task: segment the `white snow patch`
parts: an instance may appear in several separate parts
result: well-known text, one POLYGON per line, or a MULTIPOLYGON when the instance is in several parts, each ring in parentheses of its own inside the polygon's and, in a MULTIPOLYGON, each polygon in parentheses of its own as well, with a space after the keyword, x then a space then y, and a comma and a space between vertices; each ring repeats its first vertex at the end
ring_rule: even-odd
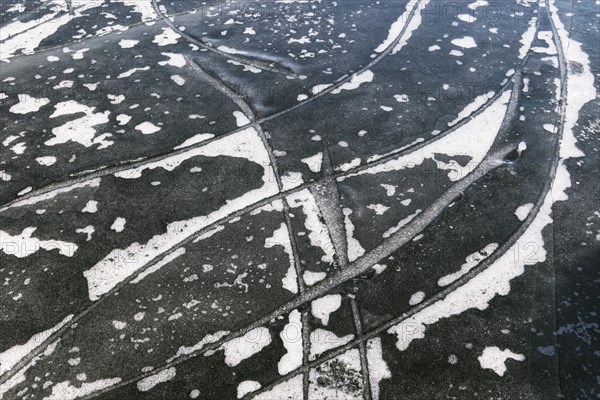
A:
POLYGON ((326 326, 328 325, 330 314, 334 312, 340 308, 342 301, 342 296, 339 294, 335 294, 333 295, 329 295, 319 298, 315 300, 311 303, 311 312, 314 317, 320 320, 323 325, 326 326))
POLYGON ((386 363, 383 358, 383 354, 380 337, 368 340, 366 345, 367 353, 367 361, 369 373, 369 379, 371 390, 372 400, 379 400, 380 390, 380 383, 383 379, 387 379, 391 378, 391 373, 386 363))
POLYGON ((334 170, 338 171, 342 171, 345 172, 357 167, 363 162, 362 161, 359 157, 355 158, 349 162, 339 165, 335 166, 334 170))
POLYGON ((259 327, 248 332, 241 337, 236 338, 223 344, 221 348, 224 352, 225 356, 225 363, 230 367, 235 367, 243 361, 251 357, 259 352, 271 343, 272 340, 269 329, 263 327, 259 327))
POLYGON ((283 288, 293 293, 298 293, 297 275, 295 268, 295 263, 288 229, 284 222, 282 223, 279 228, 274 231, 272 237, 265 239, 265 248, 271 248, 277 245, 282 246, 287 254, 288 254, 289 264, 288 270, 285 276, 282 280, 283 288))
POLYGON ((385 231, 382 236, 385 238, 389 237, 405 226, 413 220, 416 216, 422 212, 422 210, 420 209, 416 209, 414 213, 409 215, 403 219, 395 226, 385 231))
POLYGON ((29 227, 24 229, 22 233, 14 236, 0 229, 0 248, 5 254, 14 256, 18 258, 24 258, 33 254, 42 249, 48 251, 58 250, 60 255, 68 257, 72 257, 79 247, 74 243, 57 240, 41 240, 32 236, 37 227, 29 227))
POLYGON ((386 195, 389 197, 394 196, 394 195, 396 191, 397 187, 396 185, 382 184, 381 185, 386 191, 386 195))
POLYGON ((157 132, 161 130, 161 128, 157 126, 150 122, 146 121, 136 126, 135 129, 141 132, 146 135, 147 134, 152 134, 157 132))
POLYGON ((446 286, 454 282, 474 268, 482 261, 489 257, 492 253, 498 249, 499 245, 498 243, 491 243, 481 250, 471 254, 465 258, 465 262, 461 267, 459 271, 449 274, 443 277, 438 280, 438 285, 442 287, 446 286))
POLYGON ((98 149, 107 148, 112 142, 104 140, 111 134, 105 134, 95 137, 96 131, 93 127, 97 125, 108 123, 110 112, 94 113, 95 107, 89 107, 71 100, 55 104, 55 111, 49 118, 55 118, 65 115, 78 114, 83 113, 85 116, 69 121, 63 125, 52 129, 54 137, 46 141, 44 145, 51 146, 66 143, 70 141, 78 143, 86 147, 89 147, 95 144, 99 144, 98 149))
POLYGON ((84 228, 82 228, 76 229, 76 233, 82 233, 87 235, 86 240, 86 241, 90 241, 95 230, 94 226, 90 225, 89 225, 84 228))
POLYGON ((136 386, 139 391, 144 392, 149 391, 157 385, 171 380, 175 378, 176 374, 176 367, 172 367, 162 370, 155 374, 142 379, 138 381, 136 386))
POLYGON ((316 173, 320 172, 323 158, 323 154, 321 151, 313 156, 302 159, 300 160, 307 165, 312 172, 316 173))
POLYGON ((132 48, 136 46, 139 42, 139 40, 131 40, 123 39, 118 43, 121 48, 126 49, 132 48))
POLYGON ((347 239, 348 251, 348 258, 350 262, 354 261, 365 253, 365 250, 357 239, 354 238, 353 235, 355 228, 350 218, 352 211, 350 208, 344 208, 343 210, 346 234, 347 239))
POLYGON ((225 46, 220 46, 216 49, 225 53, 232 54, 241 54, 241 52, 233 48, 232 48, 225 46))
POLYGON ((219 331, 215 333, 207 335, 194 345, 188 347, 186 346, 181 346, 178 350, 176 354, 168 359, 167 362, 171 362, 176 359, 182 356, 191 354, 199 351, 203 348, 208 344, 215 343, 225 336, 231 332, 227 331, 219 331))
POLYGON ((470 14, 460 14, 456 17, 460 20, 464 22, 471 23, 475 22, 477 19, 474 15, 470 14))
POLYGON ((41 165, 44 166, 50 166, 56 163, 57 159, 56 157, 52 156, 43 156, 45 157, 40 157, 36 158, 36 162, 41 165))
POLYGON ((163 32, 155 36, 153 43, 155 43, 159 46, 165 46, 169 45, 176 44, 178 40, 181 36, 170 28, 162 28, 163 32))
POLYGON ((251 121, 248 118, 243 112, 239 111, 234 111, 233 114, 236 120, 236 124, 238 127, 242 127, 246 125, 250 124, 251 121))
POLYGON ((468 5, 467 7, 472 10, 476 10, 477 8, 482 7, 489 5, 488 1, 484 0, 479 0, 475 2, 468 5))
POLYGON ((10 181, 12 178, 12 176, 10 174, 3 170, 0 170, 0 180, 6 182, 10 181))
POLYGON ((126 221, 125 219, 121 217, 117 217, 113 223, 110 228, 118 233, 123 231, 126 223, 126 221))
POLYGON ((159 65, 163 66, 168 65, 181 68, 182 67, 186 65, 186 60, 184 56, 182 54, 172 53, 163 52, 162 55, 169 57, 169 60, 163 61, 158 62, 159 65))
POLYGON ((289 321, 280 333, 280 337, 287 352, 282 357, 278 363, 278 371, 280 375, 285 375, 302 365, 303 357, 303 349, 302 330, 301 313, 297 310, 293 310, 289 315, 289 321))
POLYGON ((248 380, 244 381, 243 381, 238 385, 237 390, 237 398, 240 399, 246 395, 260 389, 262 387, 260 383, 256 381, 248 380))
POLYGON ((332 332, 317 327, 310 335, 310 359, 314 360, 317 356, 330 349, 340 347, 351 341, 355 335, 349 334, 340 338, 332 332))
POLYGON ((419 291, 412 294, 409 300, 409 305, 413 306, 418 304, 423 301, 424 297, 425 299, 425 294, 423 291, 419 291))
POLYGON ((327 274, 324 272, 315 272, 307 270, 303 272, 303 279, 306 285, 308 286, 312 286, 318 282, 319 282, 326 278, 327 274))
POLYGON ((374 75, 371 70, 367 70, 359 74, 352 75, 351 80, 343 84, 337 88, 331 91, 332 94, 339 94, 343 90, 353 90, 358 88, 361 84, 365 83, 372 82, 374 75))
POLYGON ((117 116, 116 119, 118 121, 119 125, 125 125, 130 121, 132 117, 128 115, 125 114, 121 114, 117 116))
POLYGON ((320 85, 315 85, 315 86, 311 88, 311 92, 314 96, 315 95, 325 90, 331 86, 333 85, 331 84, 318 84, 320 85))
POLYGON ((518 207, 515 212, 515 214, 520 221, 524 221, 527 217, 531 211, 533 209, 534 205, 533 203, 528 203, 518 207))
POLYGON ((97 212, 98 207, 97 209, 98 202, 93 200, 91 200, 87 202, 85 207, 82 210, 82 212, 93 213, 97 212))
POLYGON ((468 49, 477 47, 477 45, 475 41, 472 37, 468 36, 463 36, 462 38, 458 38, 451 40, 451 43, 456 46, 459 47, 468 49))
POLYGON ((528 29, 522 34, 522 36, 520 40, 521 46, 519 50, 519 58, 524 59, 530 49, 535 36, 535 34, 537 27, 537 17, 533 16, 529 23, 528 29))
MULTIPOLYGON (((134 68, 131 69, 118 75, 117 78, 120 79, 129 77, 135 73, 139 71, 146 71, 150 69, 149 65, 148 67, 147 65, 146 67, 134 68)), ((124 95, 123 98, 124 100, 124 95)))
MULTIPOLYGON (((291 208, 302 207, 302 211, 305 216, 304 226, 309 231, 308 235, 311 245, 321 248, 324 254, 321 258, 322 262, 333 263, 335 251, 333 244, 329 235, 329 231, 327 227, 322 221, 320 217, 320 211, 313 196, 307 188, 298 192, 290 194, 287 198, 291 208)), ((307 270, 304 277, 306 282, 306 274, 307 270)))
POLYGON ((174 150, 176 150, 194 145, 195 144, 203 142, 214 137, 214 135, 209 133, 205 133, 201 134, 198 134, 193 136, 174 148, 174 150))
POLYGON ((51 101, 47 98, 35 98, 26 94, 19 94, 18 96, 19 102, 11 107, 9 111, 15 114, 26 114, 39 111, 43 106, 47 105, 51 101))
POLYGON ((492 369, 498 376, 503 376, 507 369, 505 364, 508 359, 512 359, 518 361, 525 361, 525 355, 514 353, 508 349, 502 350, 495 346, 493 347, 486 347, 483 352, 478 358, 481 368, 486 369, 492 369))
POLYGON ((170 77, 172 81, 176 83, 177 85, 182 86, 186 83, 185 79, 179 75, 173 75, 170 77))
POLYGON ((383 215, 386 211, 390 209, 390 207, 385 206, 381 204, 371 204, 367 206, 367 209, 369 209, 373 210, 376 214, 377 215, 383 215))

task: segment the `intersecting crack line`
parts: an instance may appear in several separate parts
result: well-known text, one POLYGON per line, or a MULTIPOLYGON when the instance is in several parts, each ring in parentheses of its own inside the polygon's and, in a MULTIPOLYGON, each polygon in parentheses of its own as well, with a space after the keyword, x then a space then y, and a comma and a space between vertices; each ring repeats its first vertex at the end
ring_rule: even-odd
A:
POLYGON ((223 344, 248 332, 268 324, 274 319, 286 314, 319 297, 336 287, 360 275, 410 241, 439 216, 456 197, 474 183, 491 171, 505 164, 504 158, 515 149, 508 145, 488 156, 487 162, 483 162, 464 178, 456 183, 435 200, 427 209, 416 217, 407 225, 383 241, 372 250, 366 254, 349 264, 347 268, 329 276, 317 284, 306 289, 302 294, 279 306, 271 312, 215 342, 204 347, 200 350, 180 357, 170 362, 157 366, 150 372, 141 373, 133 377, 103 389, 82 398, 87 399, 94 398, 104 393, 129 384, 204 354, 209 351, 218 349, 223 344))
MULTIPOLYGON (((178 249, 185 246, 201 235, 222 224, 232 220, 265 205, 270 204, 272 201, 282 199, 286 196, 314 186, 331 178, 326 176, 323 180, 303 184, 297 187, 266 198, 248 206, 231 214, 226 217, 212 223, 181 241, 171 248, 150 260, 145 265, 129 277, 118 284, 99 299, 76 313, 74 318, 67 324, 50 336, 33 351, 31 352, 2 376, 0 376, 0 384, 2 384, 20 370, 36 356, 42 352, 46 346, 62 336, 71 326, 79 321, 92 311, 107 298, 112 294, 120 290, 142 273, 171 254, 178 249)), ((353 169, 343 172, 333 173, 333 177, 342 177, 351 174, 354 170, 353 169)), ((388 157, 372 162, 373 165, 384 162, 388 157)), ((346 251, 339 251, 337 252, 347 258, 346 251)), ((513 80, 520 76, 520 72, 515 74, 513 80)), ((407 150, 406 154, 411 153, 407 150)), ((328 152, 325 153, 328 158, 328 152)), ((394 157, 399 156, 396 153, 394 157)))
MULTIPOLYGON (((197 148, 204 146, 214 141, 219 140, 239 132, 247 127, 238 127, 237 129, 224 133, 216 137, 182 149, 168 151, 153 156, 122 161, 112 165, 101 167, 91 172, 83 172, 72 174, 69 179, 49 184, 41 188, 33 190, 25 195, 12 200, 0 206, 0 213, 24 200, 44 194, 57 189, 63 188, 92 179, 153 162, 197 148)), ((401 151, 389 153, 378 161, 382 162, 400 154, 405 154, 409 151, 416 150, 428 144, 438 140, 466 124, 484 111, 497 100, 510 84, 510 79, 501 87, 499 91, 474 112, 457 123, 434 137, 413 145, 409 144, 401 151)), ((316 95, 289 108, 257 120, 259 124, 281 116, 298 108, 333 90, 350 79, 352 75, 347 75, 338 79, 336 84, 327 88, 316 95)), ((359 71, 360 72, 371 67, 383 59, 403 37, 405 30, 414 14, 414 10, 421 0, 419 0, 411 11, 401 32, 392 44, 368 65, 359 71)), ((360 171, 374 164, 366 163, 352 170, 360 171)), ((529 56, 529 51, 521 63, 521 69, 529 56)), ((188 12, 183 12, 175 15, 185 14, 188 12)), ((171 21, 165 17, 165 21, 171 21)), ((143 24, 139 23, 130 26, 143 24)))
MULTIPOLYGON (((406 311, 401 315, 383 322, 360 335, 346 344, 337 348, 327 351, 317 359, 311 362, 311 367, 313 368, 342 354, 356 346, 378 336, 383 332, 409 318, 439 301, 443 299, 458 288, 463 286, 476 276, 488 268, 514 245, 531 224, 537 215, 544 202, 546 195, 551 188, 558 163, 558 155, 556 155, 555 162, 549 174, 549 178, 541 195, 527 218, 503 245, 491 255, 474 268, 452 283, 422 302, 406 311)), ((244 399, 250 398, 270 389, 296 375, 299 371, 291 371, 286 375, 246 397, 244 399)))
MULTIPOLYGON (((488 268, 514 245, 532 223, 543 204, 546 196, 552 186, 552 182, 556 173, 556 167, 558 164, 558 149, 557 149, 553 165, 549 173, 549 177, 544 188, 543 192, 539 197, 537 202, 525 221, 500 248, 484 261, 470 271, 454 282, 417 305, 408 310, 398 317, 385 321, 362 334, 341 347, 327 351, 317 359, 311 362, 311 367, 313 368, 342 354, 351 349, 364 343, 373 338, 378 336, 385 331, 418 313, 444 298, 458 288, 464 285, 476 276, 488 268)), ((296 375, 298 371, 292 371, 276 381, 244 398, 250 398, 272 388, 296 375)))
MULTIPOLYGON (((74 318, 67 324, 50 336, 33 351, 31 352, 2 376, 0 376, 0 385, 6 381, 31 361, 32 359, 43 351, 45 347, 59 338, 74 324, 78 322, 94 309, 112 294, 120 290, 142 273, 178 249, 188 244, 201 235, 222 224, 232 220, 260 207, 268 204, 275 200, 284 199, 287 195, 298 192, 307 188, 311 188, 316 185, 332 177, 325 177, 323 180, 303 184, 297 187, 266 198, 233 213, 199 230, 166 251, 150 260, 145 266, 141 268, 129 277, 118 284, 99 299, 76 313, 74 318)), ((334 173, 333 177, 342 177, 351 174, 354 169, 342 172, 334 173)), ((374 165, 384 162, 389 158, 398 156, 398 153, 393 155, 370 163, 374 165)), ((520 75, 517 72, 513 78, 514 79, 520 75)), ((339 254, 345 254, 345 251, 339 251, 339 254)), ((406 151, 407 155, 411 151, 406 151)))
MULTIPOLYGON (((338 184, 336 180, 330 177, 334 174, 334 168, 328 146, 324 144, 322 164, 322 170, 329 179, 324 179, 322 183, 311 187, 310 191, 324 220, 328 233, 334 248, 334 253, 337 257, 336 261, 339 265, 339 269, 343 269, 347 268, 349 263, 348 254, 347 235, 344 223, 344 217, 342 209, 338 184)), ((363 396, 364 400, 372 400, 366 346, 362 345, 359 348, 359 352, 361 368, 361 374, 363 381, 363 396)), ((362 324, 360 312, 357 299, 354 295, 348 294, 347 296, 350 302, 352 311, 355 334, 358 337, 362 332, 362 324)))
MULTIPOLYGON (((359 275, 406 243, 420 232, 442 212, 446 206, 452 202, 455 196, 490 170, 502 164, 501 160, 511 149, 504 149, 498 153, 501 158, 492 158, 493 162, 486 163, 484 168, 480 166, 437 198, 429 207, 409 224, 382 242, 367 254, 354 261, 345 269, 327 278, 320 283, 306 290, 299 296, 280 306, 271 313, 240 329, 206 348, 202 352, 217 348, 227 341, 244 334, 267 323, 272 319, 285 314, 314 299, 342 283, 359 275)), ((205 231, 224 222, 255 208, 256 204, 237 212, 200 230, 195 234, 177 244, 168 251, 156 257, 145 266, 127 279, 123 281, 105 295, 78 314, 67 324, 50 336, 42 343, 0 378, 0 385, 20 370, 45 349, 48 345, 61 337, 63 333, 89 313, 111 294, 119 290, 138 275, 170 253, 183 246, 205 231)), ((178 364, 190 358, 197 356, 201 352, 196 352, 177 359, 163 366, 161 370, 169 366, 178 364)), ((118 385, 123 386, 126 382, 138 380, 153 374, 144 373, 118 385)), ((91 399, 104 391, 89 395, 91 399)), ((268 199, 264 199, 260 204, 269 204, 268 199)), ((274 197, 281 198, 284 194, 280 193, 274 197)))
MULTIPOLYGON (((311 368, 316 367, 375 337, 392 327, 411 317, 442 299, 487 269, 513 246, 529 227, 535 219, 544 202, 547 195, 552 187, 560 159, 559 154, 560 141, 563 133, 565 116, 564 109, 566 105, 566 72, 564 58, 556 29, 551 18, 550 19, 556 46, 559 51, 559 57, 561 69, 561 100, 560 111, 557 117, 557 122, 559 122, 553 162, 548 174, 548 178, 536 203, 523 223, 500 248, 478 265, 451 284, 405 312, 400 316, 381 323, 344 345, 326 352, 317 359, 311 362, 311 368)), ((291 371, 290 373, 258 391, 244 397, 244 399, 249 399, 295 376, 299 372, 291 371)), ((559 378, 559 388, 562 394, 561 383, 559 378)), ((559 361, 559 374, 560 372, 560 359, 559 361)))
MULTIPOLYGON (((348 268, 332 278, 328 278, 319 290, 324 293, 338 286, 363 273, 411 240, 433 222, 455 199, 458 195, 466 190, 473 184, 495 169, 505 164, 504 158, 511 152, 515 151, 513 147, 507 146, 491 154, 476 168, 468 175, 448 189, 431 204, 427 209, 399 231, 383 241, 371 251, 351 263, 348 268)), ((383 325, 362 334, 345 345, 327 352, 320 358, 311 362, 311 368, 317 366, 326 361, 339 355, 356 346, 360 343, 372 338, 386 329, 383 325)), ((459 279, 431 298, 421 303, 405 313, 402 317, 394 319, 395 323, 387 322, 391 326, 419 311, 443 296, 441 292, 448 293, 465 282, 465 279, 459 279)), ((250 398, 259 394, 294 376, 299 371, 292 371, 269 385, 264 387, 244 398, 250 398)))
MULTIPOLYGON (((172 150, 151 156, 122 161, 112 165, 101 167, 90 172, 86 171, 71 174, 69 179, 49 184, 10 201, 0 206, 0 212, 16 205, 20 202, 59 189, 64 188, 96 178, 159 161, 172 156, 184 153, 191 150, 205 146, 215 141, 220 140, 246 129, 247 125, 224 133, 218 136, 184 148, 172 150)), ((511 84, 511 80, 507 80, 499 90, 481 106, 471 114, 437 135, 421 142, 401 147, 401 151, 392 151, 379 159, 372 162, 367 162, 349 170, 355 172, 363 170, 396 157, 415 151, 444 137, 465 125, 490 107, 506 90, 511 84)), ((255 122, 261 124, 269 120, 283 115, 305 104, 315 98, 309 98, 292 107, 259 119, 255 122)), ((530 57, 529 51, 519 65, 520 70, 530 57)), ((539 29, 539 20, 535 31, 539 29)), ((325 93, 327 89, 320 93, 325 93)))
MULTIPOLYGON (((0 212, 21 200, 39 195, 58 188, 68 186, 75 182, 81 182, 94 177, 102 176, 131 167, 155 161, 196 148, 206 145, 213 141, 227 137, 244 129, 244 126, 239 128, 225 133, 219 136, 185 148, 177 150, 173 150, 149 157, 141 159, 127 160, 105 167, 101 167, 90 173, 84 172, 70 176, 78 176, 74 179, 67 179, 60 182, 53 183, 39 189, 36 189, 23 196, 13 200, 0 206, 0 212)), ((352 74, 348 74, 337 79, 333 85, 325 89, 316 95, 289 108, 259 119, 257 122, 262 123, 283 115, 305 105, 328 93, 352 78, 352 74)), ((413 7, 401 32, 395 40, 377 57, 359 71, 360 73, 376 64, 389 54, 393 48, 402 38, 408 25, 414 14, 418 6, 422 0, 418 0, 414 7, 413 7)), ((461 126, 463 121, 448 129, 446 133, 451 132, 461 126)), ((173 23, 161 13, 160 14, 168 25, 173 23)), ((444 137, 442 133, 429 140, 436 140, 444 137)), ((485 109, 490 104, 489 102, 481 106, 480 109, 485 109)), ((184 37, 188 34, 179 31, 184 37)), ((472 114, 473 117, 479 110, 472 114)), ((501 91, 505 89, 504 86, 501 91)))
MULTIPOLYGON (((279 193, 283 193, 283 184, 277 161, 272 148, 261 126, 257 121, 255 113, 246 101, 223 82, 213 77, 201 68, 195 61, 188 59, 193 68, 200 74, 202 78, 234 102, 241 109, 243 114, 250 120, 252 126, 258 134, 268 155, 270 164, 277 184, 279 193)), ((286 196, 282 196, 283 212, 293 257, 294 267, 296 274, 296 281, 299 293, 302 294, 305 289, 305 284, 303 278, 301 260, 299 254, 297 241, 295 235, 290 213, 290 207, 286 196)), ((302 310, 301 315, 301 331, 303 347, 303 365, 307 365, 310 350, 308 338, 310 333, 308 323, 308 319, 306 310, 302 310)), ((308 390, 309 370, 305 369, 303 378, 304 386, 304 399, 308 400, 308 390)))
MULTIPOLYGON (((66 188, 81 183, 112 174, 152 163, 202 147, 247 129, 251 125, 246 125, 222 134, 218 136, 184 148, 169 151, 149 157, 123 161, 116 164, 98 168, 92 171, 85 171, 70 175, 69 179, 49 184, 10 201, 0 206, 0 212, 19 205, 19 203, 56 190, 66 188)), ((418 143, 405 146, 398 151, 393 151, 376 160, 359 165, 344 172, 336 172, 336 177, 360 171, 410 153, 437 141, 460 128, 485 111, 502 95, 511 84, 511 80, 507 80, 501 89, 483 105, 470 115, 451 127, 435 136, 418 143)), ((260 124, 267 120, 263 118, 255 121, 260 124)))
MULTIPOLYGON (((254 208, 267 204, 276 198, 280 198, 285 195, 285 192, 273 197, 265 199, 246 208, 235 213, 220 221, 218 221, 202 230, 197 233, 197 235, 208 230, 210 228, 216 226, 220 224, 224 221, 232 219, 254 208)), ((361 169, 373 164, 377 164, 385 161, 390 158, 396 157, 400 154, 408 154, 411 150, 412 152, 413 146, 405 151, 399 152, 388 156, 375 162, 360 167, 361 169)), ((74 322, 82 317, 94 308, 100 302, 94 302, 90 307, 80 314, 78 316, 74 322)), ((291 193, 296 192, 305 188, 311 187, 313 183, 304 184, 294 189, 287 192, 287 193, 291 193)), ((461 125, 465 123, 464 121, 473 118, 474 115, 469 116, 459 124, 455 126, 448 130, 448 133, 452 131, 461 125)), ((0 378, 0 382, 4 382, 8 377, 13 376, 8 374, 0 378)), ((18 371, 26 363, 19 363, 19 365, 16 365, 15 371, 18 371)), ((354 168, 345 173, 340 173, 335 175, 342 176, 354 171, 354 168)), ((483 112, 481 110, 487 108, 488 102, 475 113, 483 112)), ((159 260, 166 254, 169 252, 165 252, 159 257, 155 257, 159 260)), ((186 244, 190 241, 188 240, 180 243, 180 245, 186 244)), ((43 350, 45 342, 38 347, 43 350)), ((4 206, 0 211, 5 209, 8 207, 4 206)), ((169 250, 173 250, 181 246, 178 246, 169 250)), ((124 285, 122 285, 114 289, 119 289, 124 285)), ((419 148, 425 144, 422 145, 413 147, 419 148)), ((440 135, 435 139, 439 139, 442 135, 440 135)), ((506 84, 503 89, 500 93, 506 88, 506 84)), ((60 334, 53 338, 60 337, 60 334)), ((239 128, 236 132, 241 130, 239 128)), ((152 265, 153 264, 149 264, 148 267, 152 265)), ((48 343, 51 341, 45 341, 48 343)), ((68 328, 67 326, 65 330, 68 328)), ((60 333, 64 332, 64 330, 60 333)), ((499 94, 495 95, 498 96, 499 94)), ((71 326, 72 324, 68 325, 71 326)))

